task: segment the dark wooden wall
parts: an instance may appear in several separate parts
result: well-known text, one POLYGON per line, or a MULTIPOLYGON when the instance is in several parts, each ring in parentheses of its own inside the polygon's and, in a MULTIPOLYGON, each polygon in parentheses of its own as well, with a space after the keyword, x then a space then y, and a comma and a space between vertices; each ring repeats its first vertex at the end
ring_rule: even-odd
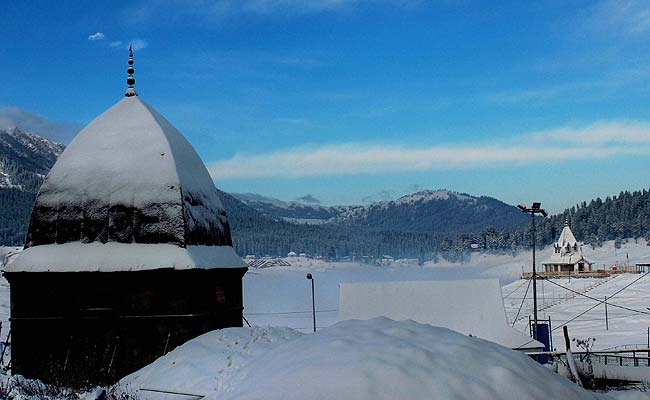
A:
POLYGON ((148 271, 120 272, 20 272, 4 273, 11 285, 12 372, 30 378, 38 378, 45 382, 77 386, 109 384, 162 356, 167 344, 168 351, 192 338, 214 329, 242 326, 243 301, 242 296, 242 278, 247 268, 235 269, 179 270, 164 269, 148 271))

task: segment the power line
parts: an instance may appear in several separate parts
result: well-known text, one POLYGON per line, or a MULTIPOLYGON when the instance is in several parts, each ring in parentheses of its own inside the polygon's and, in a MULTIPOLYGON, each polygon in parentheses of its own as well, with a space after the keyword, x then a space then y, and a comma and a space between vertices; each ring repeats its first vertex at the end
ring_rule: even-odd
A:
MULTIPOLYGON (((583 315, 587 313, 595 308, 601 304, 600 299, 597 305, 595 305, 580 313, 574 317, 566 321, 560 325, 551 330, 554 331, 561 328, 571 322, 579 318, 583 315)), ((610 298, 615 296, 649 274, 650 274, 650 271, 648 271, 616 292, 610 296, 610 298)), ((522 348, 528 344, 532 343, 536 339, 531 339, 531 340, 517 347, 522 348)), ((641 313, 648 314, 646 311, 641 313)))
MULTIPOLYGON (((510 297, 510 296, 516 292, 522 287, 526 284, 526 280, 523 281, 523 282, 509 293, 502 298, 505 299, 510 297)), ((530 280, 527 281, 530 282, 530 280)))
MULTIPOLYGON (((577 294, 600 303, 596 305, 603 304, 606 302, 605 301, 592 297, 569 288, 552 281, 548 278, 543 277, 543 279, 549 282, 549 283, 553 284, 573 293, 577 294)), ((648 311, 638 310, 608 302, 607 304, 612 307, 614 307, 638 313, 645 314, 650 314, 648 311)))
POLYGON ((514 319, 513 320, 512 325, 514 328, 515 323, 516 323, 522 308, 526 298, 529 288, 530 288, 531 280, 528 280, 528 284, 523 298, 516 315, 514 319))

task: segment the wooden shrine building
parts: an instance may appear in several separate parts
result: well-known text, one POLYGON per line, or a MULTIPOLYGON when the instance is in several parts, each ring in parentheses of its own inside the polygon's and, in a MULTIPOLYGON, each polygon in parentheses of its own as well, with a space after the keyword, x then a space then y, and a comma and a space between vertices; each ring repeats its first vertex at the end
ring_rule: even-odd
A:
POLYGON ((242 278, 248 268, 233 250, 229 223, 217 190, 206 168, 192 146, 172 124, 139 97, 134 88, 133 57, 130 53, 126 96, 86 126, 67 147, 44 181, 33 208, 24 250, 4 273, 11 285, 12 373, 48 382, 76 386, 111 383, 151 362, 176 346, 205 332, 220 328, 242 326, 242 278))
POLYGON ((577 241, 569 225, 568 220, 566 220, 565 225, 557 241, 553 246, 553 253, 550 258, 543 262, 544 274, 549 275, 558 275, 578 273, 587 273, 592 271, 592 266, 594 262, 584 256, 582 249, 582 245, 577 241))

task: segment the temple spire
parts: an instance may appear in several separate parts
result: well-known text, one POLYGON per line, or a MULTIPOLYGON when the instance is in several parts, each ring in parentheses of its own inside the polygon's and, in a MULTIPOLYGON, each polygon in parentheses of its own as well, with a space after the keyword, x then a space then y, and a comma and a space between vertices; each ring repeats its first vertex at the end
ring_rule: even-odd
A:
POLYGON ((127 69, 128 74, 127 81, 128 87, 125 94, 126 97, 138 96, 138 95, 134 88, 135 83, 135 79, 133 75, 134 71, 133 63, 134 65, 132 46, 130 46, 129 50, 128 71, 127 69))

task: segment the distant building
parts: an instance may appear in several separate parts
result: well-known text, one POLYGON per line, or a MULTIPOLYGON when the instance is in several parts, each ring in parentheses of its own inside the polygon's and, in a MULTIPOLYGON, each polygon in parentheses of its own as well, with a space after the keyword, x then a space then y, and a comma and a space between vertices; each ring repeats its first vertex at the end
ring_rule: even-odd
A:
POLYGON ((290 263, 280 258, 276 258, 264 257, 265 258, 255 260, 255 259, 247 261, 248 268, 254 268, 261 269, 275 267, 282 267, 291 266, 290 263))
POLYGON ((86 126, 67 147, 47 176, 37 196, 31 216, 24 250, 6 269, 4 275, 10 283, 11 309, 11 373, 67 386, 105 385, 141 368, 175 347, 206 332, 220 328, 242 326, 242 279, 247 267, 233 249, 229 223, 217 190, 205 166, 192 146, 172 124, 138 96, 134 88, 132 54, 128 69, 128 87, 125 97, 86 126))
POLYGON ((556 243, 554 243, 552 256, 542 264, 544 268, 544 272, 549 274, 558 273, 591 272, 594 262, 588 259, 583 255, 582 246, 577 241, 569 226, 568 220, 566 220, 565 225, 556 243))

